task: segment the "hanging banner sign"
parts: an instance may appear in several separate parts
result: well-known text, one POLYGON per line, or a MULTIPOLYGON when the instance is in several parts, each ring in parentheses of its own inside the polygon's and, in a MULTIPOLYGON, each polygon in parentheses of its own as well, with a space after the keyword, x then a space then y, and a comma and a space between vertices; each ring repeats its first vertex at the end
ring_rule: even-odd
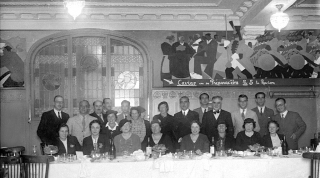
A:
POLYGON ((164 79, 163 82, 163 86, 166 87, 220 87, 218 86, 224 87, 228 86, 235 87, 244 87, 253 86, 257 87, 266 86, 319 86, 320 84, 320 79, 316 79, 312 78, 313 79, 164 79))

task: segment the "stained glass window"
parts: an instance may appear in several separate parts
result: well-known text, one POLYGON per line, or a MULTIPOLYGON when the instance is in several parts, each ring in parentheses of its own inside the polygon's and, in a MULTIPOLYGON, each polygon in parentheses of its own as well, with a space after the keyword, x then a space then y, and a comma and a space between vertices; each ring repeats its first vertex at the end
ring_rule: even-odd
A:
POLYGON ((115 110, 120 110, 121 101, 128 100, 131 102, 131 106, 143 105, 147 97, 145 90, 147 83, 144 74, 145 67, 144 58, 146 55, 141 53, 141 48, 136 47, 134 42, 118 37, 112 36, 107 34, 83 36, 70 32, 71 35, 64 36, 56 39, 50 37, 51 43, 47 40, 37 48, 34 57, 31 89, 34 102, 34 114, 35 118, 39 118, 43 112, 47 111, 52 109, 54 96, 61 95, 65 98, 65 106, 64 111, 72 115, 79 114, 78 103, 84 99, 88 100, 92 108, 93 101, 100 100, 107 97, 113 100, 115 110))
POLYGON ((133 46, 124 42, 117 40, 112 39, 110 47, 111 59, 111 65, 113 73, 111 76, 114 83, 114 91, 113 89, 115 100, 115 106, 117 107, 121 106, 121 101, 126 100, 130 101, 131 106, 136 106, 140 105, 140 99, 142 95, 143 91, 143 81, 142 77, 143 75, 142 71, 143 65, 143 59, 141 53, 133 46))

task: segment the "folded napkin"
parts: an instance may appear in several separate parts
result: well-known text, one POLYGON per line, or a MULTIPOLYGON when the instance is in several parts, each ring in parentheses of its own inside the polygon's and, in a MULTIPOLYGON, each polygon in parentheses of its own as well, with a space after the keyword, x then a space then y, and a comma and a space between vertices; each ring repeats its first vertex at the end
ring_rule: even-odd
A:
POLYGON ((174 170, 174 163, 172 157, 172 155, 170 154, 166 155, 165 155, 160 158, 156 159, 153 163, 153 168, 156 169, 160 169, 158 170, 162 173, 171 172, 174 170))

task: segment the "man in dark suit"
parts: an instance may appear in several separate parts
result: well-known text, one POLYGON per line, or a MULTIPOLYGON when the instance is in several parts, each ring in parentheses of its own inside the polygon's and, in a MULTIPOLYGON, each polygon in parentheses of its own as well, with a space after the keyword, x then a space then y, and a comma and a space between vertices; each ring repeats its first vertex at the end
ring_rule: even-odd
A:
POLYGON ((210 111, 208 110, 212 110, 213 109, 208 107, 209 103, 209 95, 206 93, 202 93, 202 95, 201 93, 199 97, 200 103, 200 107, 193 110, 199 114, 199 120, 201 124, 202 122, 202 120, 204 113, 210 111))
POLYGON ((112 110, 112 100, 109 98, 104 98, 103 101, 103 109, 102 113, 105 114, 108 112, 106 111, 112 110))
POLYGON ((101 112, 103 112, 103 103, 101 101, 97 100, 98 101, 94 101, 93 104, 94 112, 89 115, 92 116, 96 118, 97 118, 100 123, 102 127, 106 127, 105 126, 108 121, 107 120, 107 116, 101 112))
POLYGON ((40 122, 37 130, 37 134, 41 141, 42 142, 48 145, 51 145, 55 143, 56 139, 58 136, 58 132, 57 130, 60 124, 68 122, 69 116, 67 113, 62 112, 62 109, 64 104, 64 100, 62 96, 58 95, 54 97, 54 109, 51 110, 43 113, 41 117, 41 121, 40 122))
POLYGON ((195 121, 199 121, 199 117, 198 113, 189 109, 189 104, 190 106, 189 99, 187 96, 184 96, 180 98, 180 105, 181 111, 175 114, 174 115, 174 130, 176 134, 175 134, 179 143, 183 137, 191 133, 191 122, 195 120, 195 121))
POLYGON ((209 33, 205 35, 206 39, 206 42, 203 43, 204 47, 205 50, 206 48, 206 55, 208 59, 208 64, 205 69, 204 71, 208 76, 212 77, 213 73, 213 67, 215 63, 217 60, 216 56, 217 54, 217 49, 218 45, 217 41, 212 39, 210 33, 209 33))
POLYGON ((277 121, 279 124, 280 128, 278 132, 279 134, 283 134, 286 136, 286 140, 288 144, 289 149, 296 150, 298 149, 298 141, 301 135, 305 132, 306 128, 306 124, 302 119, 300 115, 296 112, 290 111, 287 110, 286 105, 286 100, 283 98, 277 98, 275 101, 276 106, 277 110, 279 113, 273 116, 272 119, 273 120, 277 121))
POLYGON ((213 110, 206 112, 203 117, 202 124, 202 128, 201 132, 207 136, 210 142, 212 142, 212 138, 213 136, 215 140, 219 140, 218 128, 217 130, 218 123, 225 123, 226 128, 227 126, 226 133, 228 135, 233 135, 234 133, 234 129, 230 112, 221 109, 222 107, 222 102, 223 98, 220 96, 215 96, 212 98, 213 106, 213 110))
POLYGON ((189 64, 190 59, 191 61, 191 55, 192 57, 195 52, 188 44, 189 43, 185 43, 185 40, 183 36, 180 36, 178 42, 173 43, 172 48, 173 56, 170 60, 170 65, 169 63, 170 69, 170 71, 171 75, 177 78, 185 78, 190 77, 189 64))
POLYGON ((271 121, 272 116, 274 116, 274 111, 271 109, 265 106, 265 93, 263 92, 259 92, 255 94, 255 99, 257 106, 251 110, 253 111, 257 114, 258 118, 258 122, 260 126, 260 130, 259 132, 262 138, 265 134, 269 133, 268 130, 268 122, 271 121))

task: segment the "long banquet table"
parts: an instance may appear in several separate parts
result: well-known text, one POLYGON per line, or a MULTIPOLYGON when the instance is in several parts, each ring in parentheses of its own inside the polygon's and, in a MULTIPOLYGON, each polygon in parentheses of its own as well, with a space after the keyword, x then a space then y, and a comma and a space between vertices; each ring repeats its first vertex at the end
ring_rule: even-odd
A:
POLYGON ((264 159, 256 157, 236 158, 232 158, 228 157, 216 159, 170 160, 169 169, 168 166, 168 162, 163 163, 161 168, 159 160, 155 161, 152 159, 145 161, 137 161, 133 162, 127 161, 116 161, 118 160, 97 162, 92 163, 89 161, 85 162, 57 163, 54 162, 50 164, 49 173, 49 178, 59 178, 63 177, 70 178, 103 178, 107 177, 118 178, 136 178, 134 177, 142 178, 146 177, 151 178, 196 178, 200 177, 207 178, 274 178, 308 178, 310 175, 310 160, 302 158, 301 156, 288 157, 277 157, 270 159, 264 159), (167 164, 166 168, 162 167, 167 164))

